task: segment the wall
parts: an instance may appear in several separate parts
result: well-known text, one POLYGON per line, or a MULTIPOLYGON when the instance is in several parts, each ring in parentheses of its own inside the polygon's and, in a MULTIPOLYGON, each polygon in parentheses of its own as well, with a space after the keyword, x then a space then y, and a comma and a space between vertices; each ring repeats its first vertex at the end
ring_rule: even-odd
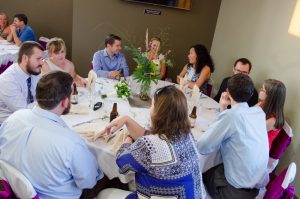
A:
MULTIPOLYGON (((125 45, 130 42, 137 46, 144 46, 146 28, 149 28, 149 37, 156 35, 160 35, 164 43, 163 52, 171 48, 173 58, 175 63, 175 67, 168 71, 168 76, 175 78, 179 73, 187 60, 187 54, 190 46, 197 43, 204 43, 210 50, 221 0, 192 0, 192 11, 188 11, 129 2, 122 0, 104 0, 100 1, 94 0, 74 0, 73 7, 73 52, 72 57, 79 73, 86 76, 94 53, 98 50, 104 48, 104 38, 110 33, 114 33, 122 37, 125 45), (151 8, 161 10, 162 12, 161 16, 145 15, 144 8, 151 8)), ((130 56, 125 52, 128 64, 132 72, 135 66, 130 56)))
POLYGON ((49 1, 45 0, 28 0, 24 1, 16 0, 2 1, 0 11, 5 12, 9 17, 10 23, 12 23, 14 14, 23 13, 27 15, 29 22, 28 24, 32 27, 37 37, 44 36, 50 38, 55 36, 63 38, 66 44, 68 51, 67 57, 71 59, 72 51, 72 20, 73 0, 53 0, 49 1))
MULTIPOLYGON (((300 112, 297 102, 300 102, 300 92, 299 88, 300 82, 299 78, 300 70, 300 58, 299 54, 300 50, 300 38, 295 37, 288 34, 289 23, 292 15, 296 0, 263 0, 242 0, 238 1, 234 0, 223 0, 221 6, 214 37, 211 52, 216 64, 216 72, 213 74, 217 87, 225 76, 231 75, 233 62, 240 57, 247 57, 253 62, 253 69, 251 76, 259 89, 263 81, 268 78, 274 78, 283 81, 287 88, 287 96, 285 109, 286 119, 290 124, 294 131, 294 137, 292 143, 280 161, 280 171, 291 162, 295 161, 299 169, 300 163, 300 156, 295 153, 300 150, 299 145, 300 137, 299 133, 300 129, 300 112)), ((295 181, 297 195, 300 195, 300 177, 299 171, 295 181)))

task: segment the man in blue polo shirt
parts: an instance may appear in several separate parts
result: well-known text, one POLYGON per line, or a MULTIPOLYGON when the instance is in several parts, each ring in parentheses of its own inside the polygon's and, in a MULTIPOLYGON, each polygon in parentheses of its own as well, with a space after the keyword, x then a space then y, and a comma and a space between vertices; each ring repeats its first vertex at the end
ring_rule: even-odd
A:
POLYGON ((121 38, 115 35, 111 34, 110 33, 105 40, 105 49, 98 51, 94 54, 92 62, 93 68, 93 70, 97 73, 97 77, 98 76, 114 79, 119 79, 121 75, 122 76, 128 76, 129 74, 128 68, 125 57, 121 51, 122 47, 121 38))
POLYGON ((13 41, 16 45, 20 46, 24 41, 36 41, 36 37, 31 27, 27 25, 28 21, 28 19, 26 15, 24 14, 17 14, 14 16, 14 20, 12 25, 10 26, 11 32, 7 37, 7 41, 13 41))

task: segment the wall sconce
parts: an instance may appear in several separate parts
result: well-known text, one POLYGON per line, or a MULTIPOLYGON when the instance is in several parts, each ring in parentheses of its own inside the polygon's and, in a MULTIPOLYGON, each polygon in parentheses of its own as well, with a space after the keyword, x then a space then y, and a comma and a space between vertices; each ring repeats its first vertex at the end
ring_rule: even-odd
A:
POLYGON ((300 0, 297 0, 293 15, 292 17, 288 31, 288 33, 298 37, 300 37, 300 0))

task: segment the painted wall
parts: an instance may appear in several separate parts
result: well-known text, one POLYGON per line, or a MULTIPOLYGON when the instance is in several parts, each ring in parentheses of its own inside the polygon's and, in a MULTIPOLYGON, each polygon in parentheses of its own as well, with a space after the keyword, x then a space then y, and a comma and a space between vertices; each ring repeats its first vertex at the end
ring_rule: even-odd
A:
MULTIPOLYGON (((286 119, 290 124, 294 131, 294 137, 292 143, 281 159, 279 171, 288 166, 290 162, 295 161, 299 169, 300 163, 300 156, 295 153, 300 150, 299 144, 300 138, 299 132, 300 130, 300 109, 298 103, 300 100, 300 92, 299 88, 300 82, 299 78, 300 70, 300 38, 295 37, 288 34, 288 29, 296 0, 262 0, 242 0, 238 1, 234 0, 223 0, 221 5, 213 42, 211 52, 216 64, 216 71, 213 76, 218 88, 223 78, 232 74, 232 68, 234 61, 240 57, 247 57, 253 62, 253 68, 251 75, 256 85, 257 89, 259 89, 264 79, 273 78, 283 81, 287 88, 287 96, 285 109, 286 119)), ((298 197, 300 194, 300 177, 299 172, 295 180, 296 190, 298 197)))
POLYGON ((6 13, 9 17, 10 24, 12 23, 14 14, 23 13, 27 15, 28 19, 28 23, 33 29, 38 39, 41 35, 42 36, 50 38, 55 36, 63 38, 66 44, 68 51, 67 57, 71 59, 72 51, 72 20, 73 0, 53 0, 49 1, 45 0, 28 0, 24 1, 18 0, 1 1, 0 11, 6 13))
MULTIPOLYGON (((175 67, 168 71, 168 76, 175 78, 187 61, 187 54, 190 46, 200 42, 205 45, 210 49, 213 37, 220 4, 221 0, 192 0, 192 7, 190 11, 161 7, 124 1, 125 0, 104 0, 100 1, 94 0, 74 0, 73 5, 73 52, 72 57, 79 73, 86 76, 94 53, 98 50, 104 48, 104 38, 110 33, 115 33, 123 38, 123 43, 128 45, 130 42, 137 46, 144 46, 146 28, 149 28, 149 37, 159 35, 164 42, 162 50, 164 52, 171 48, 175 67), (162 12, 160 16, 144 15, 144 8, 150 8, 159 10, 162 12)), ((131 72, 133 71, 135 64, 132 60, 129 54, 125 52, 131 72)))

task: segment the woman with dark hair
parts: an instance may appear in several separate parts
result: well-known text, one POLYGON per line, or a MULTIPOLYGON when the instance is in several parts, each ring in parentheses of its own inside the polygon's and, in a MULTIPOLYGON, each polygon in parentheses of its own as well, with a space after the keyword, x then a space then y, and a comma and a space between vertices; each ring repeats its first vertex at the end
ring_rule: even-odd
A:
POLYGON ((286 94, 286 87, 281 81, 273 79, 266 79, 263 84, 259 94, 259 98, 260 102, 258 104, 264 111, 266 115, 267 123, 267 127, 269 142, 269 148, 271 148, 273 140, 274 140, 282 128, 284 124, 285 121, 284 116, 284 106, 286 94))
POLYGON ((106 128, 106 132, 111 132, 112 127, 114 131, 125 125, 130 133, 117 153, 117 162, 121 173, 127 173, 129 170, 135 172, 136 187, 137 191, 127 196, 126 199, 149 198, 156 196, 184 199, 201 199, 205 197, 205 192, 203 186, 199 155, 195 146, 194 138, 191 133, 191 126, 188 117, 188 108, 186 99, 184 94, 174 86, 168 86, 157 90, 154 95, 150 112, 151 126, 148 132, 128 116, 123 116, 112 121, 106 128))
POLYGON ((214 66, 213 61, 208 51, 204 45, 199 44, 194 46, 190 48, 188 57, 189 63, 185 65, 179 76, 177 76, 177 83, 180 83, 180 79, 183 78, 187 80, 187 84, 189 88, 193 88, 194 85, 197 85, 204 94, 207 94, 207 90, 208 80, 209 80, 211 75, 214 71, 214 66))

